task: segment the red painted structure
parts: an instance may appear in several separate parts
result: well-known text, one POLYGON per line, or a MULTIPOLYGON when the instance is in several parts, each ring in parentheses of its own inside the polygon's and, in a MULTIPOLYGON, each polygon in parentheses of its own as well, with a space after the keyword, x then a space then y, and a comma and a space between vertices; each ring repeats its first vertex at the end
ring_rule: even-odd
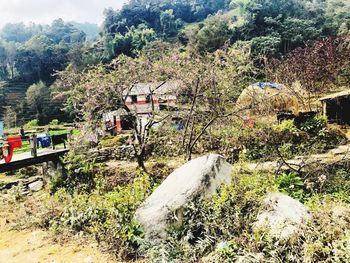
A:
MULTIPOLYGON (((136 112, 138 116, 142 119, 147 119, 148 114, 154 110, 157 111, 161 110, 165 108, 175 107, 177 99, 175 92, 178 88, 178 82, 174 81, 169 82, 157 83, 141 83, 134 86, 126 95, 126 99, 125 103, 128 108, 132 111, 136 112)), ((117 110, 104 114, 103 119, 106 126, 106 130, 113 133, 118 133, 124 130, 130 130, 131 124, 130 116, 128 116, 121 110, 117 110)))

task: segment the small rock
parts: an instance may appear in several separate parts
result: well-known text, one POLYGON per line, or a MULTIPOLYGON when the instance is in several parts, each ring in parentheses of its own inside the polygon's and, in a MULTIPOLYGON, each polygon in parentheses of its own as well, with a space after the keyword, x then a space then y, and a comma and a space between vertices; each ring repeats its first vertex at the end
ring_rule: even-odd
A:
POLYGON ((37 192, 43 189, 44 184, 43 181, 39 180, 41 181, 37 181, 29 184, 28 187, 31 191, 36 192, 37 192))
POLYGON ((84 263, 93 263, 93 258, 91 257, 87 257, 84 259, 84 263))

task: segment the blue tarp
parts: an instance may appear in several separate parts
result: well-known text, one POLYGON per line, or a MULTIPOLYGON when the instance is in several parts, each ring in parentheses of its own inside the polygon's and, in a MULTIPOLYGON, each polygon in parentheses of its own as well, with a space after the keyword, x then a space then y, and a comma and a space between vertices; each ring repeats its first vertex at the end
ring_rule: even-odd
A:
POLYGON ((255 83, 254 86, 261 88, 261 89, 270 88, 282 89, 283 87, 283 85, 277 83, 271 82, 257 82, 259 83, 255 83))
POLYGON ((51 139, 49 135, 38 135, 37 139, 37 143, 38 145, 40 144, 42 148, 47 148, 51 146, 51 139))

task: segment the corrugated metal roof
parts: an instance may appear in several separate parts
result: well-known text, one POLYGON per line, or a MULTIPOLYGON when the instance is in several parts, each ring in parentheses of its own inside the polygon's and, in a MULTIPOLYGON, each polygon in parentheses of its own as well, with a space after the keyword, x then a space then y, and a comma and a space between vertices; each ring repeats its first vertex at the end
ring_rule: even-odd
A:
POLYGON ((133 86, 128 95, 147 95, 151 93, 160 95, 172 93, 175 93, 178 87, 179 86, 177 81, 167 81, 169 82, 165 82, 162 86, 162 82, 152 83, 139 83, 133 86))
POLYGON ((350 89, 348 90, 347 90, 339 92, 332 94, 329 95, 319 99, 320 101, 331 100, 339 97, 350 96, 350 89))

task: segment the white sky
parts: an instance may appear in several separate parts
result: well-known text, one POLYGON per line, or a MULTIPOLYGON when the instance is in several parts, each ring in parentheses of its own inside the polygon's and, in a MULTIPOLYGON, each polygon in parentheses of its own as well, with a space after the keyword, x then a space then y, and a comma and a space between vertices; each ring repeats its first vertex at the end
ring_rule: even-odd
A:
POLYGON ((103 10, 108 7, 112 7, 115 9, 120 9, 121 7, 128 0, 0 0, 0 28, 10 22, 21 22, 28 23, 30 22, 46 24, 50 24, 54 19, 61 18, 66 21, 88 22, 95 23, 99 25, 103 22, 103 10))

